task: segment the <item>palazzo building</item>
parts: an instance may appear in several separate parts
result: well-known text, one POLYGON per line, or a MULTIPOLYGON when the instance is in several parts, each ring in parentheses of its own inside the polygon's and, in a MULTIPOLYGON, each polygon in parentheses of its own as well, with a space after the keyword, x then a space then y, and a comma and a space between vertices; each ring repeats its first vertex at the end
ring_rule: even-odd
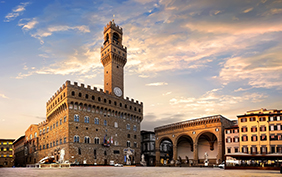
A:
POLYGON ((14 150, 14 166, 19 167, 24 167, 26 166, 25 149, 25 136, 23 135, 13 142, 14 150))
POLYGON ((225 129, 225 153, 226 155, 232 153, 236 153, 240 152, 240 145, 239 130, 238 125, 235 125, 231 127, 225 129))
POLYGON ((151 131, 147 131, 143 130, 141 132, 141 140, 142 138, 141 145, 141 154, 145 155, 144 156, 144 160, 146 161, 147 166, 155 166, 155 133, 151 131))
POLYGON ((217 164, 221 163, 224 157, 224 128, 230 127, 234 125, 234 122, 220 115, 216 115, 214 116, 204 117, 171 124, 158 127, 155 128, 156 144, 156 164, 160 165, 163 160, 161 156, 161 147, 163 143, 168 144, 167 142, 169 141, 173 148, 171 153, 167 153, 165 160, 174 161, 181 159, 184 161, 188 160, 191 165, 203 164, 205 159, 205 154, 207 153, 210 164, 217 164))
POLYGON ((261 109, 255 110, 248 111, 243 115, 238 115, 238 124, 240 131, 239 135, 240 137, 240 148, 241 152, 251 154, 259 154, 278 153, 282 153, 282 131, 281 127, 282 121, 282 110, 272 109, 269 110, 265 109, 261 109))
POLYGON ((47 156, 54 156, 57 161, 63 156, 64 160, 68 160, 70 163, 89 164, 109 164, 111 160, 115 163, 125 163, 138 164, 140 161, 140 148, 141 144, 140 129, 140 124, 143 118, 143 103, 133 99, 124 98, 124 67, 127 61, 127 48, 122 45, 123 33, 122 28, 115 24, 114 21, 110 21, 104 28, 104 41, 101 50, 101 61, 104 67, 104 90, 93 87, 75 82, 66 81, 57 91, 46 104, 46 120, 38 124, 31 125, 25 132, 26 139, 25 146, 27 163, 36 163, 41 159, 47 156))
POLYGON ((14 155, 13 148, 13 143, 14 139, 0 139, 0 167, 12 167, 14 165, 13 160, 13 153, 14 155))

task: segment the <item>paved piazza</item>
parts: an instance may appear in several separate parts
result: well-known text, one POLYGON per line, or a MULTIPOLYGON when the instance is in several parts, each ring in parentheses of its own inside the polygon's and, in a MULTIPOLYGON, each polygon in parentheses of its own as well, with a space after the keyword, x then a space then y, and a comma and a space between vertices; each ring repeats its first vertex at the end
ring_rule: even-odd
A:
POLYGON ((26 177, 56 177, 60 176, 77 177, 91 177, 96 176, 100 177, 107 176, 136 177, 141 177, 145 176, 152 177, 163 177, 170 176, 168 177, 199 176, 217 177, 224 176, 238 176, 243 177, 250 176, 254 177, 259 176, 269 177, 280 176, 282 175, 277 171, 250 170, 226 170, 215 168, 195 168, 191 167, 187 168, 181 167, 73 167, 69 169, 46 169, 24 168, 0 168, 0 176, 11 177, 21 176, 26 177))

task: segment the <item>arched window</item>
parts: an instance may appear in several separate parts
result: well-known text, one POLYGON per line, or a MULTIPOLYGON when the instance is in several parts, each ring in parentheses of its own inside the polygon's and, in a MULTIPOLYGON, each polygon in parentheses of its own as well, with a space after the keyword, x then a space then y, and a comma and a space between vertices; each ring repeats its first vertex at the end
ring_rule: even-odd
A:
POLYGON ((130 130, 130 125, 128 123, 126 126, 127 131, 128 130, 130 130))
POLYGON ((82 149, 78 148, 78 154, 81 155, 81 150, 82 149))
POLYGON ((79 136, 77 135, 74 136, 74 141, 75 143, 79 143, 79 136))
POLYGON ((118 123, 116 122, 114 122, 114 127, 117 128, 118 127, 118 123))
POLYGON ((94 138, 94 143, 97 144, 99 144, 99 138, 97 137, 94 138))
POLYGON ((37 138, 37 132, 35 132, 34 137, 37 138))
POLYGON ((43 135, 45 132, 45 127, 43 130, 43 135))
POLYGON ((82 95, 80 92, 78 96, 81 97, 82 95))
POLYGON ((79 117, 76 113, 74 116, 74 120, 75 122, 79 122, 79 117))
POLYGON ((130 141, 127 141, 127 147, 130 147, 130 141))
POLYGON ((119 42, 119 36, 115 31, 113 34, 113 40, 117 45, 119 42))
POLYGON ((85 98, 88 99, 88 94, 87 95, 86 93, 85 98))
POLYGON ((32 133, 30 136, 30 139, 32 139, 32 133))
POLYGON ((107 120, 104 120, 104 125, 107 126, 107 120))
POLYGON ((89 145, 90 141, 90 139, 87 135, 85 138, 84 136, 84 143, 88 143, 89 145))
POLYGON ((75 92, 73 90, 71 94, 73 96, 75 96, 75 92))
POLYGON ((94 124, 98 124, 97 125, 99 124, 99 119, 97 118, 94 119, 94 124))
POLYGON ((84 122, 87 123, 89 123, 89 117, 87 116, 84 117, 84 122))
POLYGON ((49 131, 49 127, 47 127, 47 134, 49 131))
POLYGON ((133 127, 133 131, 137 131, 137 128, 135 124, 133 127))

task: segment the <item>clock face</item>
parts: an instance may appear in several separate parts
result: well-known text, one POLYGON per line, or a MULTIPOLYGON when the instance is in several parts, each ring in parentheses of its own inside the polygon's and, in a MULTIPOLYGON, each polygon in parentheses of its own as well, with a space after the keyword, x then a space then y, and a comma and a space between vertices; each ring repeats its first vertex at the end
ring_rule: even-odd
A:
POLYGON ((122 96, 122 91, 119 87, 115 87, 114 90, 115 95, 119 97, 122 96))

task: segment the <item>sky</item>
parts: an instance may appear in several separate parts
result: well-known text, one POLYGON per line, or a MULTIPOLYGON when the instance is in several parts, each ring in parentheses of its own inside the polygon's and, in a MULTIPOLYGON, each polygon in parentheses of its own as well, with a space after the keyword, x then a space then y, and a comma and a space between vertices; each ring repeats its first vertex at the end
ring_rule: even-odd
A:
POLYGON ((20 1, 0 0, 0 113, 0 138, 17 138, 23 134, 30 124, 36 124, 46 119, 46 103, 52 96, 67 80, 103 88, 103 66, 100 61, 100 51, 103 41, 103 29, 112 19, 123 28, 123 45, 127 47, 128 56, 124 77, 125 81, 124 96, 143 102, 144 106, 142 129, 151 130, 158 126, 200 117, 220 114, 230 119, 237 119, 237 115, 243 114, 247 111, 261 108, 272 109, 282 109, 282 0, 129 0, 125 1, 113 0, 34 0, 20 1))

